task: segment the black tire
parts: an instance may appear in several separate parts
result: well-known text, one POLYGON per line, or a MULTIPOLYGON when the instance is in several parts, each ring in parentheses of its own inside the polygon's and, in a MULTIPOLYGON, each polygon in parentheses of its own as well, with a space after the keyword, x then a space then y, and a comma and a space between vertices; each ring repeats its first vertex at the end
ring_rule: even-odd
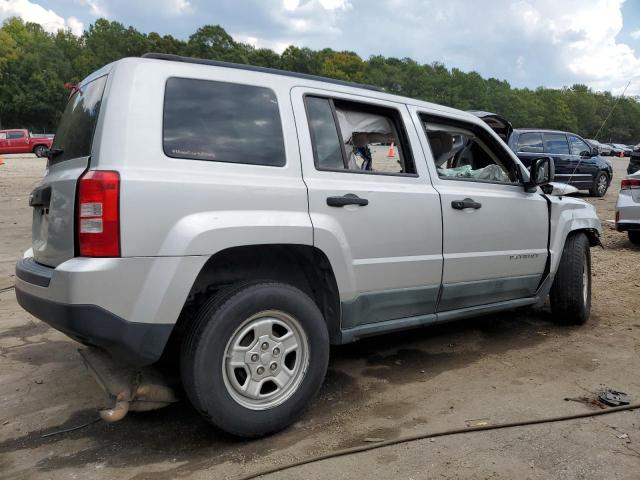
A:
POLYGON ((628 237, 631 243, 635 244, 636 245, 640 245, 640 231, 628 231, 628 237))
MULTIPOLYGON (((329 338, 325 321, 322 314, 312 299, 300 290, 287 284, 264 281, 236 285, 214 296, 201 307, 185 335, 181 351, 181 374, 186 393, 194 406, 213 424, 222 430, 237 436, 255 438, 279 431, 297 420, 309 406, 321 387, 326 373, 329 356, 329 338), (233 387, 229 386, 225 371, 225 354, 231 341, 253 316, 266 310, 283 312, 295 319, 306 336, 308 348, 308 361, 297 385, 281 403, 261 410, 249 408, 233 398, 233 387)), ((254 337, 254 345, 260 345, 254 337)), ((284 355, 280 360, 285 363, 284 355)))
POLYGON ((606 193, 609 187, 610 181, 609 177, 606 173, 601 171, 595 176, 592 187, 589 191, 590 195, 594 197, 603 197, 606 193))
POLYGON ((40 158, 44 157, 47 149, 46 146, 42 145, 38 145, 34 148, 33 153, 39 158, 40 158))
POLYGON ((574 233, 567 237, 558 269, 550 293, 551 308, 555 321, 562 324, 584 324, 590 316, 591 300, 591 261, 589 240, 584 233, 574 233))

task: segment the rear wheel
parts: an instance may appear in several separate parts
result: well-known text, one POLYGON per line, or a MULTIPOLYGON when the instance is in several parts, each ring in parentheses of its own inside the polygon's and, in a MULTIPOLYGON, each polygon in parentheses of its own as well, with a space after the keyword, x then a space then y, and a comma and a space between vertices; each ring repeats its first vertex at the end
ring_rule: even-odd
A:
POLYGON ((329 338, 324 318, 316 305, 306 294, 294 287, 282 283, 262 282, 236 286, 215 296, 203 305, 186 335, 181 352, 181 373, 186 392, 193 405, 216 426, 232 434, 245 437, 259 437, 282 429, 296 421, 309 405, 321 387, 326 372, 329 355, 329 338))
POLYGON ((41 158, 45 156, 47 149, 44 145, 38 145, 34 148, 33 153, 39 158, 41 158))
POLYGON ((632 243, 636 245, 640 245, 640 231, 629 231, 628 234, 629 239, 631 242, 632 243))
POLYGON ((590 316, 591 298, 591 262, 589 241, 586 235, 582 233, 576 233, 567 237, 565 245, 557 272, 550 293, 550 300, 552 312, 556 321, 563 324, 584 324, 590 316))
POLYGON ((609 185, 609 179, 608 175, 604 172, 599 172, 596 176, 592 187, 590 190, 590 196, 601 197, 605 195, 608 189, 609 185))

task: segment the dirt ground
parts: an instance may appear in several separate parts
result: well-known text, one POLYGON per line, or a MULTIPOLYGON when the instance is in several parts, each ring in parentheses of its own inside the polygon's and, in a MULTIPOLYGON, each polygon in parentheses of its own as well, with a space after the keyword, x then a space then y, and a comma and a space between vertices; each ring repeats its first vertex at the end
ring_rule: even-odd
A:
MULTIPOLYGON (((559 327, 550 322, 547 310, 513 312, 386 336, 332 349, 330 369, 320 397, 300 421, 277 436, 249 442, 227 437, 206 424, 186 402, 155 412, 131 414, 117 424, 94 423, 75 431, 46 437, 42 435, 93 421, 103 397, 76 352, 79 345, 19 309, 12 289, 14 262, 30 244, 31 211, 27 204, 28 194, 44 173, 44 160, 6 157, 0 174, 0 478, 85 479, 230 479, 267 467, 346 447, 362 445, 367 437, 390 439, 414 433, 583 412, 593 407, 563 399, 590 395, 607 385, 629 393, 634 401, 640 401, 640 250, 611 228, 617 191, 628 159, 612 159, 616 174, 610 190, 603 199, 586 199, 596 205, 604 227, 604 250, 593 248, 593 306, 591 320, 583 327, 559 327)), ((640 411, 632 411, 575 421, 452 436, 409 443, 313 464, 264 477, 270 479, 356 479, 362 478, 433 479, 549 479, 637 479, 640 475, 640 411)))

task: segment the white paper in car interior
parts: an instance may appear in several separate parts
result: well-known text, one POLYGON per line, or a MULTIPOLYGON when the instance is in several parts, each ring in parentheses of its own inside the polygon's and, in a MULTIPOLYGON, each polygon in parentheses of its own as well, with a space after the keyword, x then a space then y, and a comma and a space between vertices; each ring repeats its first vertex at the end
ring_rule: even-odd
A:
POLYGON ((385 117, 369 113, 365 113, 354 111, 348 111, 336 110, 337 115, 343 137, 343 142, 347 142, 351 137, 354 132, 363 132, 372 133, 391 134, 392 130, 389 121, 385 117))

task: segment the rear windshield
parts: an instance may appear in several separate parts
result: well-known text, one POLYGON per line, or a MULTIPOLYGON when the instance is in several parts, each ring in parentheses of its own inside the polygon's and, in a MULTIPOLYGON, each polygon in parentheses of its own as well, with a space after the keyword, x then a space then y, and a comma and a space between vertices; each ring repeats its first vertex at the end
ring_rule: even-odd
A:
POLYGON ((165 154, 170 157, 197 160, 226 162, 270 166, 282 166, 286 163, 282 128, 277 99, 273 91, 268 88, 214 81, 179 78, 170 78, 166 84, 164 111, 163 145, 165 154))
POLYGON ((90 155, 95 128, 107 78, 106 74, 86 84, 74 93, 69 100, 62 116, 55 135, 52 149, 59 149, 63 151, 52 158, 51 163, 56 163, 66 160, 90 155))

